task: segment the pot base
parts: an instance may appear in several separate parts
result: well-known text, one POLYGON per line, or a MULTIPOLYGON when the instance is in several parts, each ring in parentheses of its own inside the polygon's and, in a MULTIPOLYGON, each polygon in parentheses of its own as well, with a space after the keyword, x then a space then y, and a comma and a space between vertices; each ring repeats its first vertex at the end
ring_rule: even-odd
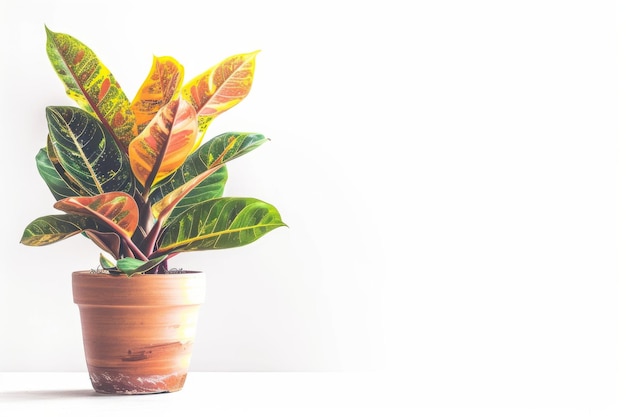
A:
POLYGON ((102 369, 95 369, 90 366, 89 374, 92 385, 95 391, 102 394, 124 394, 128 395, 141 394, 149 394, 166 393, 180 391, 183 387, 188 373, 176 373, 168 375, 134 375, 118 371, 102 369))

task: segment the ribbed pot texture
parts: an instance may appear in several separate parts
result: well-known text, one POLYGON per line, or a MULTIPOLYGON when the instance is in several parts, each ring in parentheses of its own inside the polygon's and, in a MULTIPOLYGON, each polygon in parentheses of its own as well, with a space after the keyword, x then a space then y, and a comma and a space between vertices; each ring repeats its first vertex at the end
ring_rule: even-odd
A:
POLYGON ((93 388, 96 392, 110 394, 143 394, 179 391, 183 388, 190 362, 197 324, 199 309, 205 298, 205 274, 201 272, 190 272, 175 274, 138 275, 131 277, 112 275, 87 271, 76 271, 72 276, 74 302, 79 306, 86 363, 93 388))

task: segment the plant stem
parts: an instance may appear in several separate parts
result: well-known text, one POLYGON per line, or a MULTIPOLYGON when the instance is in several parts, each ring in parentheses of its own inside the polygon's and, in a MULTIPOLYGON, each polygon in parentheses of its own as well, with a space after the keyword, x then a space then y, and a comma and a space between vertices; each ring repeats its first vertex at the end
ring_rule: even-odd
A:
POLYGON ((126 242, 128 250, 131 252, 131 256, 135 258, 140 259, 144 261, 148 261, 148 258, 135 244, 132 240, 133 239, 126 237, 128 236, 123 236, 125 242, 126 242))

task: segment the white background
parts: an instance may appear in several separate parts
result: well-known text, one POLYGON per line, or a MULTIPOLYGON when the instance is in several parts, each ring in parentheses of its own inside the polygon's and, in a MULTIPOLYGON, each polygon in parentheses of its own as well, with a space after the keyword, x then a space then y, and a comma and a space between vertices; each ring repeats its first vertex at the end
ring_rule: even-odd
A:
POLYGON ((229 55, 260 49, 253 89, 245 101, 218 118, 209 128, 215 135, 229 130, 258 131, 273 141, 231 164, 226 194, 257 197, 277 205, 288 225, 241 249, 180 255, 174 265, 207 271, 209 282, 191 369, 195 371, 366 371, 387 379, 396 393, 419 405, 455 407, 569 407, 598 415, 624 397, 624 311, 621 307, 626 206, 623 125, 626 64, 625 5, 618 1, 433 1, 201 2, 189 1, 113 2, 6 0, 0 6, 0 108, 2 189, 2 261, 0 276, 0 371, 84 371, 78 311, 71 298, 70 272, 95 267, 99 250, 80 236, 40 249, 18 244, 25 225, 36 217, 53 213, 53 199, 35 170, 34 155, 46 143, 45 106, 72 104, 46 58, 44 27, 76 36, 94 50, 132 98, 156 55, 172 55, 185 66, 187 80, 229 55))

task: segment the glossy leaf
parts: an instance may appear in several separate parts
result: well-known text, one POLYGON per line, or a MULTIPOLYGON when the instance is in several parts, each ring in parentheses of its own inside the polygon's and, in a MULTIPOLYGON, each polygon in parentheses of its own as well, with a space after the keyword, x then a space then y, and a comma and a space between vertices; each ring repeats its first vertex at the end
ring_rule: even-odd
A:
POLYGON ((156 258, 145 261, 133 258, 123 258, 118 260, 116 265, 119 270, 125 274, 130 277, 134 275, 147 272, 155 267, 165 260, 167 256, 163 255, 156 258))
POLYGON ((109 226, 112 230, 128 237, 132 236, 138 226, 139 212, 138 207, 133 197, 125 193, 119 192, 108 193, 89 197, 72 197, 61 200, 55 203, 54 207, 67 213, 86 216, 93 216, 109 226))
POLYGON ((137 134, 137 127, 135 121, 135 116, 131 109, 131 105, 123 91, 113 75, 90 48, 75 38, 66 34, 53 32, 46 27, 47 39, 46 49, 50 62, 58 75, 65 85, 68 96, 77 102, 80 107, 96 116, 104 125, 106 130, 110 132, 121 149, 125 150, 130 142, 137 134))
POLYGON ((254 198, 221 198, 204 202, 193 206, 176 217, 163 231, 159 244, 159 249, 154 256, 175 252, 221 249, 238 247, 251 243, 272 230, 285 225, 282 221, 280 214, 274 206, 254 198))
MULTIPOLYGON (((223 195, 224 190, 228 177, 227 166, 223 166, 205 178, 192 189, 179 201, 171 214, 173 216, 200 202, 220 197, 223 195)), ((159 204, 164 204, 163 201, 168 195, 208 170, 207 165, 197 166, 193 166, 189 159, 184 165, 171 176, 162 182, 150 195, 150 200, 152 203, 154 217, 158 218, 160 213, 159 204)))
MULTIPOLYGON (((228 132, 215 137, 198 148, 173 175, 164 181, 162 185, 153 191, 150 199, 153 205, 153 216, 158 218, 165 205, 171 203, 163 201, 167 195, 206 172, 216 164, 229 162, 255 149, 269 140, 264 135, 255 133, 228 132)), ((191 206, 209 199, 221 197, 227 177, 225 167, 223 167, 194 186, 177 204, 171 215, 175 216, 182 211, 191 206)))
POLYGON ((48 107, 46 111, 51 142, 59 162, 68 176, 87 192, 92 195, 113 191, 130 192, 135 188, 127 157, 121 152, 108 132, 99 121, 85 111, 78 108, 66 106, 59 107, 48 107))
POLYGON ((193 148, 197 134, 197 126, 196 111, 184 100, 178 99, 169 103, 159 111, 155 117, 136 139, 132 141, 129 148, 129 154, 132 171, 141 184, 147 189, 169 175, 181 166, 193 148))
POLYGON ((158 57, 154 56, 152 66, 150 72, 131 103, 131 107, 135 115, 138 128, 138 132, 142 132, 145 127, 154 117, 158 111, 162 107, 172 100, 180 91, 182 84, 184 73, 183 67, 173 57, 158 57))
POLYGON ((191 157, 198 160, 205 161, 209 166, 219 159, 218 163, 226 163, 246 154, 270 140, 263 135, 258 133, 234 132, 228 132, 219 135, 208 141, 196 150, 191 157))
POLYGON ((42 246, 52 244, 90 229, 97 230, 102 228, 94 218, 71 214, 63 214, 59 215, 50 215, 38 218, 27 225, 23 233, 20 243, 29 246, 42 246))
POLYGON ((50 162, 62 180, 72 189, 79 195, 89 195, 89 192, 81 187, 79 183, 67 173, 61 164, 55 148, 51 139, 50 135, 47 135, 46 150, 50 162))
POLYGON ((61 177, 48 156, 45 148, 43 148, 36 154, 36 165, 39 173, 42 178, 52 193, 55 199, 58 200, 69 197, 80 195, 79 191, 69 186, 67 182, 61 177))
MULTIPOLYGON (((192 179, 170 193, 152 207, 152 216, 158 220, 159 224, 163 225, 180 202, 192 191, 208 177, 218 170, 222 166, 218 165, 208 169, 203 173, 192 179)), ((206 200, 205 196, 202 201, 206 200)))
POLYGON ((181 252, 233 248, 249 244, 284 224, 276 207, 255 198, 222 197, 228 175, 225 164, 269 141, 263 135, 251 133, 225 133, 203 144, 208 125, 219 115, 241 102, 251 90, 258 51, 231 56, 183 85, 184 67, 171 57, 153 57, 152 67, 131 103, 114 77, 89 47, 67 34, 51 32, 46 26, 46 50, 53 68, 62 81, 69 97, 76 101, 78 107, 47 107, 46 112, 49 132, 46 145, 36 156, 37 169, 56 200, 54 207, 67 213, 37 218, 25 228, 20 242, 32 246, 43 246, 80 233, 101 249, 101 266, 111 273, 132 275, 167 271, 169 258, 181 252), (116 262, 107 260, 104 255, 111 255, 116 262))
POLYGON ((182 92, 183 97, 190 102, 197 112, 199 120, 199 129, 202 133, 215 117, 236 105, 248 95, 252 85, 255 67, 255 58, 260 51, 235 55, 228 58, 193 79, 183 87, 182 92))

